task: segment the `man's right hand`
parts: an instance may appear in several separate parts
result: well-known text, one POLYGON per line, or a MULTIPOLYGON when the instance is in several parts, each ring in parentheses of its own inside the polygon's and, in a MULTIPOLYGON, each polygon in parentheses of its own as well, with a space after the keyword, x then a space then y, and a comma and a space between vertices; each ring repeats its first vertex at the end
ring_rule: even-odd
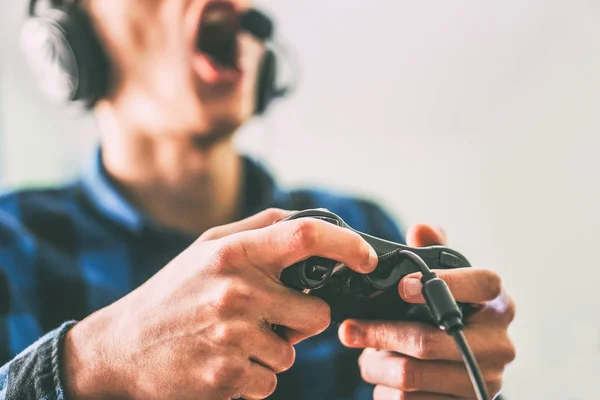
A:
POLYGON ((279 280, 281 270, 311 256, 322 256, 343 262, 356 271, 363 273, 371 272, 377 264, 377 256, 369 245, 354 232, 313 218, 273 223, 291 213, 280 210, 269 210, 240 222, 212 229, 143 285, 122 299, 75 325, 65 338, 63 373, 66 390, 72 399, 104 398, 151 399, 198 399, 265 398, 274 392, 277 382, 276 375, 290 368, 296 359, 293 344, 325 331, 330 322, 330 310, 324 301, 286 288, 279 280), (285 335, 279 336, 270 329, 273 324, 285 327, 285 335))

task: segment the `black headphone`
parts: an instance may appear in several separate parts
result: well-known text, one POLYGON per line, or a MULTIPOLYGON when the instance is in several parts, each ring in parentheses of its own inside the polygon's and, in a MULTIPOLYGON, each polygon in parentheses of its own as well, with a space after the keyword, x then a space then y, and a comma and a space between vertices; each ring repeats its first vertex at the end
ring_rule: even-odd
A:
MULTIPOLYGON (((261 115, 266 111, 269 105, 274 99, 284 97, 292 90, 292 86, 287 86, 279 87, 277 84, 278 61, 275 48, 275 42, 272 40, 274 27, 271 19, 261 12, 255 9, 251 9, 242 15, 240 23, 242 29, 248 31, 257 39, 266 44, 267 48, 262 60, 258 79, 257 83, 256 114, 261 115)), ((282 51, 283 47, 278 49, 282 51)))
MULTIPOLYGON (((30 0, 28 16, 21 33, 21 46, 27 60, 38 80, 42 91, 53 103, 79 103, 86 109, 91 109, 97 101, 108 95, 110 75, 110 62, 93 27, 89 17, 79 4, 79 0, 47 0, 48 8, 39 14, 36 9, 41 0, 30 0)), ((270 18, 256 10, 250 10, 241 17, 242 28, 250 33, 266 45, 258 77, 255 115, 263 115, 272 101, 286 95, 291 91, 291 87, 281 87, 277 86, 278 59, 272 40, 273 24, 270 18)))

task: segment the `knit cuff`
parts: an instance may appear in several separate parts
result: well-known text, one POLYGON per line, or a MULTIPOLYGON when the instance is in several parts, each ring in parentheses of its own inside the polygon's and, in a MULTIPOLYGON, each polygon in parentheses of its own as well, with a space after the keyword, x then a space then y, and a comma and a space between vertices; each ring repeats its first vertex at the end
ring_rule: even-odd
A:
POLYGON ((70 321, 63 324, 56 332, 55 337, 51 340, 50 349, 50 363, 52 384, 55 391, 56 400, 66 400, 64 389, 64 380, 62 374, 63 368, 64 340, 66 335, 69 331, 76 323, 75 321, 70 321))
POLYGON ((65 334, 77 323, 71 320, 43 336, 3 367, 7 373, 4 377, 6 387, 0 388, 6 399, 32 399, 65 400, 61 376, 62 365, 62 351, 65 334))

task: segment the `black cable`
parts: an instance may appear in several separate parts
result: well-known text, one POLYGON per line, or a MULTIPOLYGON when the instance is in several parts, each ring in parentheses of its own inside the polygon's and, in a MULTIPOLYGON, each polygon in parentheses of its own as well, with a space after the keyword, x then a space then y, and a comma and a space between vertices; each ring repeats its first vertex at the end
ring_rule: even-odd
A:
POLYGON ((398 256, 402 258, 407 258, 411 260, 420 270, 423 276, 422 281, 424 278, 425 282, 424 283, 436 278, 437 278, 436 274, 430 270, 429 266, 426 264, 422 258, 413 252, 406 250, 397 251, 398 256))
POLYGON ((452 334, 453 337, 462 357, 477 395, 478 399, 489 399, 490 397, 485 389, 487 387, 475 358, 469 346, 463 331, 459 330, 452 334), (483 387, 485 391, 481 391, 483 387))
POLYGON ((435 274, 427 265, 421 257, 414 253, 406 250, 398 250, 397 255, 402 258, 408 258, 417 266, 422 273, 421 281, 423 285, 422 293, 431 312, 438 326, 448 334, 453 337, 459 351, 469 374, 474 389, 478 400, 491 400, 488 390, 476 360, 472 352, 463 332, 464 325, 462 312, 450 291, 446 283, 435 274))

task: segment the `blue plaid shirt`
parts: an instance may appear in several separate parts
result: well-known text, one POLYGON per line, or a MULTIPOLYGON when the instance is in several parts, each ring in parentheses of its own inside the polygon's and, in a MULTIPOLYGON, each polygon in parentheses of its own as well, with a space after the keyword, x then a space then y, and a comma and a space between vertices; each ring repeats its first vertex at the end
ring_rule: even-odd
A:
MULTIPOLYGON (((160 226, 127 202, 111 182, 103 167, 100 153, 80 180, 60 188, 12 192, 0 197, 0 366, 0 399, 64 399, 61 372, 61 352, 63 336, 76 323, 97 310, 109 305, 138 287, 192 243, 195 238, 160 226)), ((278 388, 271 398, 292 400, 337 399, 372 399, 372 386, 362 382, 357 364, 360 351, 343 347, 338 340, 336 327, 332 327, 322 334, 298 344, 296 362, 292 368, 279 376, 278 388)), ((372 202, 317 190, 285 190, 278 186, 272 176, 256 161, 244 156, 244 216, 249 216, 270 207, 289 209, 326 208, 338 214, 356 229, 390 240, 404 242, 401 232, 384 210, 372 202)))

